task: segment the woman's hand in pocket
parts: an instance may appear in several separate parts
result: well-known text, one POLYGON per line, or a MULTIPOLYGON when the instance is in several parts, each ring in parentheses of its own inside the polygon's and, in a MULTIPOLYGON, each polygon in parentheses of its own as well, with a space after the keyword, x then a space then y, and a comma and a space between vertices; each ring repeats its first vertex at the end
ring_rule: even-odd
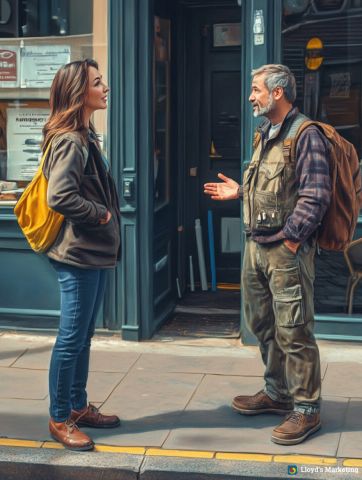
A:
POLYGON ((99 223, 101 224, 105 224, 109 223, 110 220, 112 216, 111 212, 107 210, 107 214, 106 217, 102 218, 101 218, 99 223))

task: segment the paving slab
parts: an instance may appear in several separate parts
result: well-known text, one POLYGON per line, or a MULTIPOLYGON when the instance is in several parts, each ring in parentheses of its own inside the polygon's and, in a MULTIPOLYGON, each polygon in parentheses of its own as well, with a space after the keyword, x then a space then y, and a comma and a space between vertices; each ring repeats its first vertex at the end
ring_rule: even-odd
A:
POLYGON ((230 399, 237 394, 252 394, 262 387, 262 382, 256 379, 243 377, 241 381, 235 377, 223 377, 208 375, 204 379, 196 393, 172 430, 163 447, 170 449, 184 449, 222 451, 231 452, 280 453, 293 453, 334 456, 336 454, 345 416, 348 400, 338 397, 325 398, 323 402, 322 415, 323 429, 312 437, 306 442, 296 446, 288 447, 277 445, 271 442, 270 438, 273 428, 281 422, 283 417, 276 415, 270 415, 244 416, 232 411, 230 407, 230 399))
POLYGON ((39 370, 48 370, 50 362, 51 355, 51 351, 52 347, 48 345, 42 345, 38 346, 34 345, 31 347, 26 349, 23 355, 18 358, 11 367, 39 370))
POLYGON ((362 365, 352 362, 340 362, 336 363, 328 363, 328 367, 322 385, 322 395, 329 395, 345 397, 355 397, 362 398, 362 365))
POLYGON ((322 360, 320 365, 321 373, 321 379, 323 380, 325 377, 325 375, 327 371, 328 363, 323 361, 322 360))
POLYGON ((12 399, 10 400, 0 399, 0 437, 9 438, 43 441, 50 439, 48 428, 49 413, 48 412, 49 405, 47 400, 34 400, 12 399))
POLYGON ((362 458, 362 402, 361 398, 351 398, 348 405, 345 422, 337 454, 338 456, 352 458, 362 458))
POLYGON ((130 352, 119 352, 115 350, 100 350, 92 348, 90 356, 90 371, 111 372, 120 372, 124 373, 128 372, 133 365, 134 365, 141 355, 140 353, 130 352))
MULTIPOLYGON (((126 373, 142 354, 130 352, 104 351, 104 350, 91 349, 90 360, 90 371, 113 372, 119 372, 126 373)), ((20 368, 43 369, 48 369, 49 367, 52 349, 52 346, 47 345, 41 346, 34 346, 23 350, 16 361, 12 360, 13 365, 20 368)), ((1 365, 1 355, 0 353, 0 367, 1 365)))
POLYGON ((175 374, 132 370, 123 380, 105 403, 101 410, 114 413, 120 416, 123 425, 119 431, 110 431, 105 442, 105 436, 96 430, 92 432, 93 438, 101 443, 121 445, 161 446, 181 413, 194 393, 203 376, 198 374, 175 374))
POLYGON ((150 354, 144 353, 135 364, 133 368, 137 370, 152 370, 160 372, 189 373, 223 374, 232 375, 259 376, 263 376, 264 370, 264 366, 259 355, 253 358, 217 357, 210 356, 206 357, 186 356, 157 354, 150 354))
POLYGON ((102 403, 106 401, 122 380, 125 374, 118 372, 93 372, 95 371, 89 373, 87 389, 88 397, 89 401, 98 403, 102 403))
POLYGON ((7 367, 11 366, 14 362, 26 352, 26 347, 22 344, 21 344, 16 340, 7 339, 0 336, 0 367, 7 367))
POLYGON ((10 368, 0 367, 0 382, 1 386, 0 393, 0 398, 15 399, 45 399, 48 394, 48 372, 45 370, 32 370, 16 368, 10 368))

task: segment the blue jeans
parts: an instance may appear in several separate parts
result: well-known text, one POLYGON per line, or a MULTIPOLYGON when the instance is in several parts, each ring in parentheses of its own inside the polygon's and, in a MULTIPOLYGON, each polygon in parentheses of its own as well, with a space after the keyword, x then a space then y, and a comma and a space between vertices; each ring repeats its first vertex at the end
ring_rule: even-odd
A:
POLYGON ((49 372, 50 410, 50 415, 55 422, 62 422, 68 419, 72 409, 79 410, 87 406, 87 398, 86 387, 88 376, 91 339, 94 333, 97 314, 104 295, 106 282, 106 269, 84 269, 51 260, 51 262, 57 273, 61 296, 61 309, 59 331, 52 353, 49 372))

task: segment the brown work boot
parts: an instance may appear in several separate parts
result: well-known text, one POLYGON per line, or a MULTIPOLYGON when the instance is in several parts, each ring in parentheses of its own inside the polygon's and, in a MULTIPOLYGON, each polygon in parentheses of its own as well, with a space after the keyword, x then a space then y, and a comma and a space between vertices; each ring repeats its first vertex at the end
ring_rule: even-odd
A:
POLYGON ((287 415, 283 422, 273 430, 271 440, 275 443, 285 445, 293 445, 301 443, 309 436, 321 428, 320 413, 308 414, 304 414, 298 411, 294 411, 287 415))
POLYGON ((104 415, 100 413, 98 408, 91 404, 81 410, 71 410, 71 419, 79 426, 97 428, 112 428, 117 427, 121 424, 119 417, 115 415, 104 415))
POLYGON ((64 422, 56 422, 51 419, 49 421, 49 430, 51 434, 54 439, 62 444, 66 448, 71 450, 80 451, 86 451, 94 449, 94 443, 90 437, 84 433, 80 431, 73 421, 69 419, 64 422))
POLYGON ((236 411, 241 414, 248 415, 254 415, 264 413, 268 413, 285 414, 293 410, 293 406, 292 402, 285 403, 277 401, 272 400, 262 389, 261 391, 252 396, 248 396, 242 395, 234 398, 232 404, 232 408, 236 411))

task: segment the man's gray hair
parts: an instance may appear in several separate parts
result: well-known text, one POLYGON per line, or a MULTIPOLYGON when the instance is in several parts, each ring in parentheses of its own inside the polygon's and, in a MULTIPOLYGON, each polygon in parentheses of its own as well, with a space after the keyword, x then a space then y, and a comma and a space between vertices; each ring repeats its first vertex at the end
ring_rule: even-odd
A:
POLYGON ((252 78, 259 75, 265 75, 264 83, 270 93, 277 87, 283 88, 284 94, 286 98, 290 103, 294 103, 296 96, 296 83, 294 75, 287 66, 279 64, 269 64, 261 66, 257 69, 252 70, 251 74, 252 78))

